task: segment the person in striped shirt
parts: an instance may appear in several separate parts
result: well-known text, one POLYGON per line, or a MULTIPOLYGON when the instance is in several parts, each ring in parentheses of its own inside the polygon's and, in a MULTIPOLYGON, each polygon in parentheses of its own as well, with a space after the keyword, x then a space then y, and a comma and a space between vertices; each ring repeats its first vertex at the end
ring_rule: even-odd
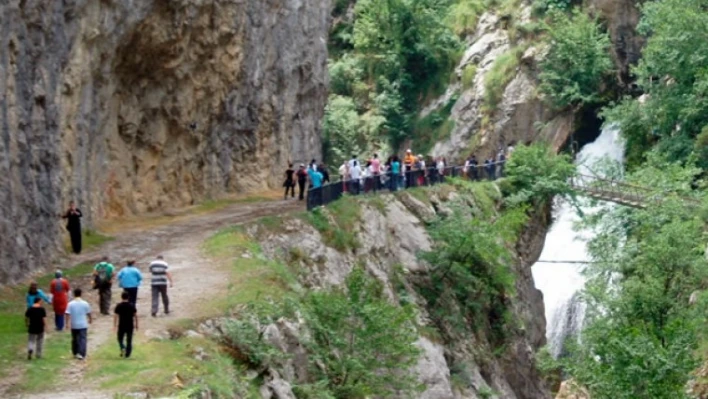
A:
POLYGON ((156 260, 150 263, 149 268, 151 275, 152 305, 151 315, 156 318, 159 306, 158 296, 161 295, 165 314, 169 314, 169 299, 167 293, 167 285, 169 280, 170 288, 173 286, 172 276, 168 270, 168 264, 164 261, 163 256, 159 255, 156 260))

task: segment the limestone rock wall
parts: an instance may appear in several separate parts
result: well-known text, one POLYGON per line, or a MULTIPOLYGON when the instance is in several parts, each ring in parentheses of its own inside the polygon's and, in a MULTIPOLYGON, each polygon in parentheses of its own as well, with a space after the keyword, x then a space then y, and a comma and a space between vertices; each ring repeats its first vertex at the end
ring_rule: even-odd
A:
MULTIPOLYGON (((548 109, 538 94, 537 68, 544 51, 543 47, 522 43, 513 43, 510 39, 510 33, 507 27, 508 22, 491 12, 481 15, 475 33, 467 38, 468 46, 456 71, 458 76, 462 76, 467 68, 475 68, 475 75, 469 87, 463 87, 459 84, 451 86, 446 94, 457 92, 461 94, 452 109, 450 118, 454 121, 455 125, 449 137, 437 143, 433 150, 433 155, 457 159, 466 158, 472 150, 480 160, 495 156, 500 148, 506 148, 509 144, 526 143, 542 140, 550 142, 556 149, 560 149, 572 132, 574 119, 572 113, 558 112, 548 109), (485 81, 495 62, 499 57, 511 51, 517 51, 526 48, 514 73, 513 77, 504 89, 502 97, 496 108, 491 111, 483 109, 486 90, 485 81)), ((517 24, 523 24, 530 21, 530 6, 523 5, 517 24)))
POLYGON ((320 121, 326 100, 327 84, 326 66, 330 0, 11 0, 0 3, 0 200, 5 209, 0 216, 0 284, 7 283, 47 263, 59 248, 62 226, 56 215, 73 199, 83 211, 85 225, 101 219, 134 214, 191 204, 209 197, 260 190, 278 184, 285 163, 320 157, 320 121))
MULTIPOLYGON (((433 102, 422 111, 422 116, 446 104, 455 94, 459 95, 450 116, 455 125, 449 137, 437 143, 433 150, 433 156, 444 156, 454 159, 466 158, 472 150, 480 160, 495 155, 499 149, 513 143, 528 143, 541 140, 549 142, 558 150, 563 146, 576 128, 576 115, 571 111, 554 111, 545 104, 538 92, 538 68, 546 50, 534 37, 518 39, 518 32, 510 28, 510 23, 518 27, 531 21, 531 1, 523 1, 513 21, 489 11, 481 16, 475 32, 467 38, 467 49, 455 72, 461 79, 466 68, 474 65, 476 73, 470 87, 463 87, 460 82, 450 86, 444 96, 433 102), (515 48, 524 50, 513 77, 505 87, 501 101, 492 111, 484 110, 485 81, 494 63, 500 56, 515 48)), ((640 17, 639 0, 588 0, 583 4, 591 14, 596 15, 607 28, 613 44, 611 51, 616 65, 618 91, 627 91, 631 83, 630 66, 638 62, 645 39, 636 30, 640 17)))
MULTIPOLYGON (((255 224, 245 230, 260 243, 264 253, 268 258, 291 263, 299 273, 298 279, 308 289, 341 285, 354 267, 361 266, 382 282, 389 297, 395 302, 401 288, 393 277, 400 266, 407 281, 406 296, 413 299, 421 310, 423 323, 429 323, 425 300, 419 297, 412 285, 414 281, 425 281, 430 266, 418 258, 418 252, 431 249, 433 243, 426 229, 426 223, 437 216, 450 214, 453 202, 474 207, 474 199, 458 194, 448 188, 429 189, 430 201, 424 202, 407 193, 396 196, 385 195, 378 204, 362 201, 360 222, 350 228, 357 233, 358 248, 341 252, 326 245, 320 233, 308 223, 298 218, 287 218, 276 230, 255 224), (292 253, 298 253, 296 264, 292 264, 292 253)), ((529 222, 516 247, 513 269, 516 276, 516 292, 511 310, 512 316, 523 327, 513 329, 507 342, 506 349, 495 355, 485 333, 446 333, 434 340, 421 335, 417 343, 422 353, 417 365, 411 370, 426 388, 415 397, 429 399, 471 399, 486 398, 491 391, 496 399, 550 399, 551 395, 535 366, 534 353, 545 344, 545 323, 542 293, 535 288, 530 268, 540 255, 544 244, 546 228, 550 222, 549 208, 540 212, 529 222)), ((303 346, 297 344, 296 328, 280 322, 266 329, 273 345, 290 354, 288 365, 272 378, 296 382, 301 372, 306 369, 306 362, 297 361, 303 346)), ((270 389, 272 396, 281 398, 290 396, 280 396, 270 389)))

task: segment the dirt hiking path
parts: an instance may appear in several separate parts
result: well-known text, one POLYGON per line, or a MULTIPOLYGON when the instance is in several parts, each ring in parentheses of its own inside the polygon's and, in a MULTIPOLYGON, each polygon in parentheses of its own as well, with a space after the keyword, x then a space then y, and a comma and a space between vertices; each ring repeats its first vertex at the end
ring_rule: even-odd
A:
MULTIPOLYGON (((98 261, 105 253, 116 267, 116 272, 122 268, 127 260, 134 259, 144 278, 138 292, 137 304, 140 330, 136 334, 134 342, 165 330, 178 319, 200 318, 200 306, 213 299, 213 292, 226 292, 230 274, 224 268, 213 264, 202 254, 202 245, 206 239, 223 228, 245 223, 261 217, 285 213, 304 208, 303 202, 293 200, 230 205, 212 213, 192 216, 174 223, 146 230, 131 230, 116 234, 114 240, 93 251, 72 257, 62 266, 67 268, 80 263, 98 261), (150 317, 151 299, 150 278, 147 265, 158 255, 163 255, 176 284, 168 291, 170 303, 170 315, 164 315, 161 302, 158 317, 150 317)), ((115 344, 118 357, 118 348, 112 328, 113 317, 100 315, 98 304, 97 292, 89 289, 88 277, 81 285, 92 308, 93 324, 89 327, 88 344, 88 359, 84 361, 72 361, 62 372, 56 386, 46 393, 34 394, 7 395, 4 391, 12 387, 12 381, 4 381, 0 386, 0 396, 27 399, 88 399, 113 398, 113 393, 98 391, 92 382, 83 379, 92 355, 103 344, 115 344)), ((121 290, 117 283, 113 285, 111 311, 120 300, 121 290)), ((20 373, 15 378, 22 378, 20 373)))

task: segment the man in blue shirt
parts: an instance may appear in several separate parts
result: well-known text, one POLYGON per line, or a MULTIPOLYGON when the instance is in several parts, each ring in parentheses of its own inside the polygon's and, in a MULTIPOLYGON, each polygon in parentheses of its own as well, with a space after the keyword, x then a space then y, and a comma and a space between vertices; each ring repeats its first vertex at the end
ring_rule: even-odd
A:
POLYGON ((129 302, 134 306, 136 306, 138 292, 138 288, 140 285, 143 277, 139 270, 135 266, 135 261, 128 261, 128 264, 118 273, 117 278, 119 282, 119 286, 129 293, 129 302))
POLYGON ((66 311, 67 323, 70 327, 72 336, 72 353, 77 359, 81 360, 85 359, 87 350, 87 330, 90 323, 92 322, 90 305, 81 298, 82 290, 78 288, 74 290, 74 299, 68 305, 66 311))

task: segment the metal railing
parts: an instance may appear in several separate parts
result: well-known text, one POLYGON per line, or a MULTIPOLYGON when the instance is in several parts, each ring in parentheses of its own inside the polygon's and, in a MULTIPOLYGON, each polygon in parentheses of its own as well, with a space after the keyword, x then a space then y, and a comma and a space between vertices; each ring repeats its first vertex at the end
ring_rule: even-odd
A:
MULTIPOLYGON (((571 185, 574 190, 581 192, 590 197, 629 206, 640 208, 644 208, 650 203, 660 202, 673 193, 669 192, 659 192, 655 189, 636 185, 612 179, 606 179, 595 176, 585 175, 576 175, 571 181, 571 185)), ((700 205, 700 201, 692 198, 684 197, 679 198, 688 206, 696 206, 700 205)))
POLYGON ((350 195, 373 194, 388 192, 394 192, 411 188, 431 186, 444 183, 447 178, 466 178, 473 181, 480 180, 495 180, 504 175, 505 161, 484 165, 466 168, 459 166, 446 167, 442 171, 433 166, 422 170, 411 170, 395 175, 390 172, 358 179, 342 180, 324 185, 317 188, 310 188, 307 193, 307 211, 311 210, 317 207, 326 205, 339 199, 346 194, 350 195))

